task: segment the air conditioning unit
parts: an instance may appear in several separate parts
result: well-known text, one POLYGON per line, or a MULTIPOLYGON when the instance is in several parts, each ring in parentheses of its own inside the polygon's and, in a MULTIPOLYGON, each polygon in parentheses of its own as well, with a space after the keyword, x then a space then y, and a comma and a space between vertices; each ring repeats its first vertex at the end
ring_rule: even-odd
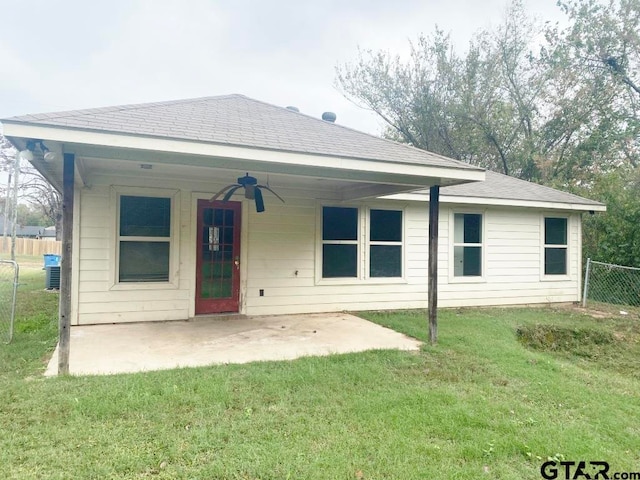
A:
POLYGON ((60 266, 46 266, 45 269, 46 270, 45 287, 48 290, 60 289, 60 266))

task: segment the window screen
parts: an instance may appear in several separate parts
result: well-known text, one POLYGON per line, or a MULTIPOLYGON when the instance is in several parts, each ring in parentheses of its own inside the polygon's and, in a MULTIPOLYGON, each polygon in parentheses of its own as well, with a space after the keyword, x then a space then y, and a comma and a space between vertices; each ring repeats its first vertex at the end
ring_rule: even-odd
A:
POLYGON ((544 269, 545 275, 567 275, 567 218, 546 217, 544 220, 544 237, 545 241, 544 252, 544 269))
POLYGON ((461 277, 482 276, 482 214, 475 214, 455 213, 454 218, 454 276, 461 277))
POLYGON ((171 198, 122 195, 119 199, 119 235, 118 278, 119 282, 167 282, 169 278, 169 273, 171 234, 171 198))
POLYGON ((373 278, 378 277, 402 277, 402 269, 403 211, 389 210, 371 209, 369 213, 369 276, 373 278))

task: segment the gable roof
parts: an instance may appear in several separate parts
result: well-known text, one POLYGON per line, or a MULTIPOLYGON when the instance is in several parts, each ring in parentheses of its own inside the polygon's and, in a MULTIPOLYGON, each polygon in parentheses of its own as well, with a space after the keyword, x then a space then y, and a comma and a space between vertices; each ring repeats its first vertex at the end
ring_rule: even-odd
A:
POLYGON ((479 171, 483 169, 433 153, 371 135, 297 112, 240 95, 234 94, 182 100, 17 116, 2 120, 6 124, 27 124, 80 130, 185 140, 262 149, 392 162, 479 171))

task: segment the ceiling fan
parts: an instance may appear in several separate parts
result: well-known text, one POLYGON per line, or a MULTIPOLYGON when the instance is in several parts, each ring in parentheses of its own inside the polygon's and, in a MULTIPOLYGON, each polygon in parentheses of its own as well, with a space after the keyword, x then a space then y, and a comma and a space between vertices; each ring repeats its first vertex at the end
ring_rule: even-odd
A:
POLYGON ((222 201, 227 202, 235 192, 240 188, 244 188, 244 197, 251 200, 255 200, 256 210, 259 213, 265 211, 264 201, 261 189, 267 190, 273 194, 284 203, 284 200, 274 191, 268 185, 259 185, 257 179, 246 173, 245 176, 237 178, 237 183, 228 185, 215 194, 210 201, 214 201, 224 194, 222 201))

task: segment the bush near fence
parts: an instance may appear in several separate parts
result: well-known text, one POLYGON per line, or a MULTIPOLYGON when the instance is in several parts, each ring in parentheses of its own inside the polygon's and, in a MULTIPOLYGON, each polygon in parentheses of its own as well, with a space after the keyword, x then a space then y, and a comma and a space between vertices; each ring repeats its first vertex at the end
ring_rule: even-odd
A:
MULTIPOLYGON (((60 255, 62 250, 61 242, 55 240, 47 239, 16 238, 16 244, 15 251, 17 255, 21 255, 40 256, 46 254, 56 254, 60 255)), ((6 243, 1 236, 0 239, 0 253, 10 253, 11 249, 11 238, 6 236, 6 243)))

